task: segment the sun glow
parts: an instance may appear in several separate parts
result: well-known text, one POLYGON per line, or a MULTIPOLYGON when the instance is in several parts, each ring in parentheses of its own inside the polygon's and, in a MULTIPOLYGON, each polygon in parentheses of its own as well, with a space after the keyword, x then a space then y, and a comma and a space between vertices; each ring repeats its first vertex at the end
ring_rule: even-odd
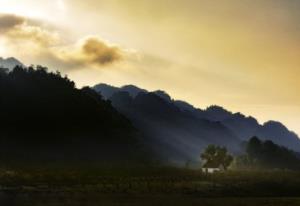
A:
POLYGON ((20 16, 29 17, 29 18, 38 19, 43 19, 51 22, 56 20, 61 17, 61 15, 65 12, 66 8, 66 6, 63 0, 51 1, 43 1, 27 0, 23 1, 15 0, 0 0, 0 13, 13 14, 20 16), (52 14, 55 13, 55 15, 52 14))
POLYGON ((27 6, 22 3, 16 1, 10 0, 0 0, 0 5, 1 5, 0 9, 0 13, 16 14, 17 15, 31 17, 40 18, 44 16, 43 12, 40 10, 33 9, 29 9, 29 5, 27 5, 27 6))
POLYGON ((60 10, 65 11, 66 7, 65 8, 65 4, 63 0, 57 0, 57 5, 60 10))

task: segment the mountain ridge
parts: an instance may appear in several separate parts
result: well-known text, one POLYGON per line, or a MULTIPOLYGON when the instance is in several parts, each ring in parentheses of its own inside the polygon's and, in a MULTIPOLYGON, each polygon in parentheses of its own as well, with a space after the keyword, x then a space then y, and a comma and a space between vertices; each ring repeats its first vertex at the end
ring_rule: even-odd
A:
POLYGON ((139 158, 145 153, 142 148, 138 143, 138 137, 136 134, 136 130, 128 119, 114 108, 109 101, 105 100, 93 90, 87 87, 79 89, 75 87, 75 83, 59 73, 48 72, 47 68, 39 66, 26 68, 18 66, 11 71, 0 68, 0 111, 1 115, 0 124, 1 133, 0 138, 1 143, 0 148, 1 154, 0 159, 1 163, 11 167, 25 164, 23 165, 32 166, 39 164, 74 166, 84 164, 92 167, 104 164, 119 164, 140 162, 139 158))
POLYGON ((183 113, 173 104, 168 102, 153 92, 141 92, 135 97, 130 96, 129 92, 123 91, 118 91, 109 99, 114 107, 121 113, 128 117, 136 128, 144 134, 144 143, 154 150, 162 159, 176 164, 183 165, 189 160, 195 161, 199 160, 199 154, 209 143, 226 146, 235 152, 239 152, 239 140, 234 134, 218 122, 213 122, 203 119, 198 119, 187 113, 183 113))
POLYGON ((25 65, 20 61, 14 57, 10 57, 6 58, 0 57, 0 68, 5 68, 11 70, 15 68, 16 66, 20 66, 24 67, 25 65))
MULTIPOLYGON (((253 116, 246 116, 240 112, 234 113, 229 111, 220 106, 214 105, 210 106, 205 109, 199 109, 192 105, 187 102, 180 100, 174 100, 167 92, 160 90, 150 92, 144 89, 138 88, 141 92, 145 93, 145 91, 149 94, 153 94, 159 97, 167 103, 169 104, 169 107, 175 107, 179 110, 176 112, 184 113, 185 115, 189 115, 200 120, 207 120, 213 122, 218 122, 220 123, 234 133, 241 141, 245 141, 249 140, 253 136, 259 136, 265 140, 271 140, 278 144, 282 145, 299 152, 300 150, 300 140, 297 134, 291 131, 285 126, 280 122, 272 120, 266 122, 261 125, 253 116)), ((105 92, 105 87, 109 87, 110 85, 102 86, 106 84, 100 84, 93 87, 97 92, 105 92)), ((114 105, 116 97, 116 95, 112 100, 110 95, 104 97, 112 101, 112 104, 118 108, 126 106, 120 102, 116 105, 114 105)), ((115 92, 124 92, 121 86, 120 88, 115 87, 115 92)), ((137 91, 138 86, 134 86, 137 91)))

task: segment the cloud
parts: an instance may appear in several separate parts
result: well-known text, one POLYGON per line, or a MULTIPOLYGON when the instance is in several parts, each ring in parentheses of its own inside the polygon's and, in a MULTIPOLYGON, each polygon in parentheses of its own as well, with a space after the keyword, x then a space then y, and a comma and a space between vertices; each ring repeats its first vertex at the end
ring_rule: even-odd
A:
MULTIPOLYGON (((40 26, 38 25, 32 25, 28 22, 31 20, 24 17, 23 17, 10 14, 0 14, 0 30, 5 38, 9 44, 18 44, 22 41, 26 41, 26 43, 30 43, 30 42, 36 45, 37 44, 43 46, 49 46, 54 45, 59 43, 60 39, 59 40, 59 35, 55 32, 44 29, 40 26)), ((36 23, 37 24, 37 20, 36 23)))
POLYGON ((51 46, 59 43, 60 41, 58 34, 54 33, 52 33, 39 27, 35 26, 23 25, 24 26, 17 27, 7 33, 7 37, 11 40, 16 41, 30 41, 35 44, 38 44, 42 46, 51 46))
POLYGON ((128 52, 124 50, 117 46, 112 45, 106 42, 100 38, 96 36, 90 36, 80 40, 77 44, 64 47, 58 47, 53 49, 52 52, 53 57, 64 66, 72 69, 90 67, 103 68, 110 65, 124 60, 128 52))
POLYGON ((21 17, 9 14, 0 14, 0 31, 2 32, 6 32, 11 30, 12 29, 25 23, 25 19, 21 17))
POLYGON ((82 49, 83 55, 86 56, 89 61, 96 64, 103 65, 112 63, 116 61, 119 61, 122 57, 121 51, 118 47, 112 46, 110 46, 104 43, 104 42, 97 38, 90 38, 85 41, 83 46, 82 49))
POLYGON ((97 36, 90 36, 83 38, 77 42, 65 42, 63 37, 56 30, 45 28, 42 22, 32 20, 19 16, 7 14, 0 14, 0 30, 1 32, 0 37, 4 38, 7 47, 16 52, 21 52, 31 56, 31 58, 26 59, 33 59, 42 60, 42 62, 47 62, 49 66, 54 66, 67 70, 87 68, 91 67, 96 68, 104 68, 125 59, 128 52, 115 45, 113 45, 103 40, 97 36))
POLYGON ((90 38, 86 38, 81 46, 80 50, 80 54, 86 62, 97 65, 106 65, 119 61, 123 59, 124 53, 119 47, 109 45, 99 38, 97 37, 88 37, 90 38))

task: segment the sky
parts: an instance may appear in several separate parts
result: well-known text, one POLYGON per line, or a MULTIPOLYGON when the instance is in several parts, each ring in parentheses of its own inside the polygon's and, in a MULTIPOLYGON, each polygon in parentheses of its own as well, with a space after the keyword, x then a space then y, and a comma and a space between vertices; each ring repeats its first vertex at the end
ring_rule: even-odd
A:
POLYGON ((205 108, 210 105, 220 105, 234 112, 241 112, 255 117, 262 123, 268 120, 277 120, 282 122, 290 129, 300 134, 300 96, 298 92, 300 88, 300 0, 217 0, 213 1, 197 0, 61 0, 0 0, 0 56, 5 57, 14 56, 26 64, 39 64, 47 66, 52 70, 58 70, 75 81, 78 87, 87 85, 92 86, 98 83, 106 83, 117 86, 132 84, 150 90, 162 89, 168 92, 173 98, 185 100, 200 108, 205 108))

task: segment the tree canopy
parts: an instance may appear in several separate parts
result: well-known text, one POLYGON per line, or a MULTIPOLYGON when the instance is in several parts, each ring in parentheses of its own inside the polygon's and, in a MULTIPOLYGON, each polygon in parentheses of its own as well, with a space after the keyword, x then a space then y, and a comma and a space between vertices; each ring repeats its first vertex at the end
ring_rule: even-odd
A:
POLYGON ((222 147, 213 145, 208 145, 204 152, 201 155, 201 159, 205 161, 205 165, 204 163, 203 167, 217 167, 221 166, 226 170, 232 162, 233 158, 230 154, 228 154, 226 147, 222 147))
POLYGON ((263 141, 256 137, 252 137, 246 144, 246 154, 239 156, 236 161, 238 167, 243 168, 255 168, 278 169, 300 169, 300 160, 295 152, 286 148, 287 147, 280 146, 276 144, 269 140, 263 141))
POLYGON ((64 159, 69 157, 77 160, 81 158, 86 159, 108 159, 118 157, 125 159, 136 150, 137 140, 135 134, 135 130, 128 119, 117 111, 112 107, 110 101, 103 100, 102 97, 93 90, 87 87, 81 89, 77 89, 74 82, 63 76, 58 72, 48 72, 46 68, 41 66, 25 68, 18 66, 10 72, 5 69, 0 69, 0 115, 1 113, 0 125, 1 135, 0 156, 3 162, 8 161, 10 157, 14 160, 21 159, 33 159, 46 157, 51 160, 56 159, 64 159))

